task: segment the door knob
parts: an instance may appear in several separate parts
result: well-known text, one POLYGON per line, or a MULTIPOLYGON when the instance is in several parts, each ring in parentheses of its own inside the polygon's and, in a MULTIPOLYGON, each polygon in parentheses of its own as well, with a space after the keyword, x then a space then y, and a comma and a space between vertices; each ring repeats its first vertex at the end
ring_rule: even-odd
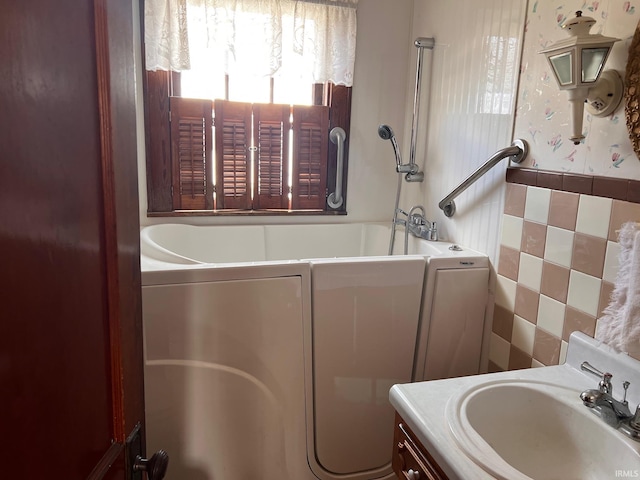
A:
POLYGON ((169 458, 168 454, 163 450, 159 450, 148 459, 145 459, 138 455, 135 460, 133 467, 134 472, 141 471, 147 472, 147 476, 148 480, 162 480, 164 477, 168 468, 169 458))

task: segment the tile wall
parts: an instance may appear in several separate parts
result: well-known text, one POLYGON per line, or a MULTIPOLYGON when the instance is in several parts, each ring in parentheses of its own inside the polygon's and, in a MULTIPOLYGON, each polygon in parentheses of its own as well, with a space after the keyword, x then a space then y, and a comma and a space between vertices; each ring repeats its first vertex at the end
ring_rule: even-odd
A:
POLYGON ((625 221, 640 221, 640 204, 620 199, 602 197, 562 190, 562 174, 556 174, 558 189, 536 186, 535 180, 527 184, 507 183, 499 259, 495 309, 490 351, 490 372, 564 363, 569 335, 576 329, 594 337, 598 317, 608 304, 617 274, 619 248, 616 232, 625 221))

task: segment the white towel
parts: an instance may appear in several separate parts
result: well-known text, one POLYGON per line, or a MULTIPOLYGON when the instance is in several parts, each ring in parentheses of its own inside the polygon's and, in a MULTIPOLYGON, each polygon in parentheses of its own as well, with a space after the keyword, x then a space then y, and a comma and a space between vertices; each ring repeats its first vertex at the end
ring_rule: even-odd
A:
POLYGON ((619 242, 621 249, 619 257, 619 268, 610 303, 605 309, 602 316, 598 321, 598 328, 596 334, 596 338, 620 351, 625 352, 637 357, 640 353, 640 231, 636 222, 628 222, 623 225, 619 233, 619 242))

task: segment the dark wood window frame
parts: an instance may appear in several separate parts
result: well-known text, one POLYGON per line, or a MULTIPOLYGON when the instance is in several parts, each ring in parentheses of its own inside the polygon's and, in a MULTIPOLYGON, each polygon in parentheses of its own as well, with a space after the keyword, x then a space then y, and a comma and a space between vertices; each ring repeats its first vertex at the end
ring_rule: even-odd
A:
MULTIPOLYGON (((311 202, 297 201, 294 193, 291 209, 262 195, 254 195, 254 202, 247 207, 230 201, 220 201, 223 180, 218 168, 216 183, 216 196, 219 200, 214 206, 213 193, 214 182, 210 176, 213 151, 212 114, 215 102, 180 97, 180 76, 179 72, 155 71, 144 71, 144 87, 148 216, 272 215, 346 215, 349 132, 351 101, 351 87, 328 84, 313 84, 313 105, 328 107, 328 124, 323 124, 325 144, 322 149, 327 152, 326 163, 326 184, 322 183, 323 189, 322 198, 311 202), (334 210, 327 206, 326 197, 335 190, 337 154, 336 147, 329 139, 329 132, 336 126, 343 128, 347 134, 345 145, 342 189, 344 198, 342 206, 334 210), (189 144, 194 138, 206 138, 194 160, 193 154, 182 155, 184 144, 189 144), (178 102, 185 111, 185 115, 177 114, 182 118, 188 118, 185 122, 177 122, 175 109, 178 102), (197 188, 183 178, 196 179, 197 188), (198 137, 205 130, 210 134, 198 137), (189 176, 181 175, 185 171, 189 171, 189 176)), ((295 150, 298 142, 294 141, 294 189, 296 182, 295 168, 299 163, 295 150)), ((294 133, 301 123, 294 118, 294 133)), ((221 129, 216 129, 215 135, 221 135, 221 129)), ((221 144, 218 137, 216 145, 221 144)))

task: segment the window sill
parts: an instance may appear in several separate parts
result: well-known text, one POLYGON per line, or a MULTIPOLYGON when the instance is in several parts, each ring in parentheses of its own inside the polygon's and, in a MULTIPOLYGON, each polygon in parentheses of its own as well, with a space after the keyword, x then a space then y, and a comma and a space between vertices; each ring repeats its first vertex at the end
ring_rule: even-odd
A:
POLYGON ((347 215, 347 211, 332 211, 310 210, 221 210, 217 211, 205 210, 176 210, 178 211, 160 212, 147 212, 147 217, 218 217, 222 216, 237 217, 272 216, 300 216, 304 215, 323 216, 347 215))

